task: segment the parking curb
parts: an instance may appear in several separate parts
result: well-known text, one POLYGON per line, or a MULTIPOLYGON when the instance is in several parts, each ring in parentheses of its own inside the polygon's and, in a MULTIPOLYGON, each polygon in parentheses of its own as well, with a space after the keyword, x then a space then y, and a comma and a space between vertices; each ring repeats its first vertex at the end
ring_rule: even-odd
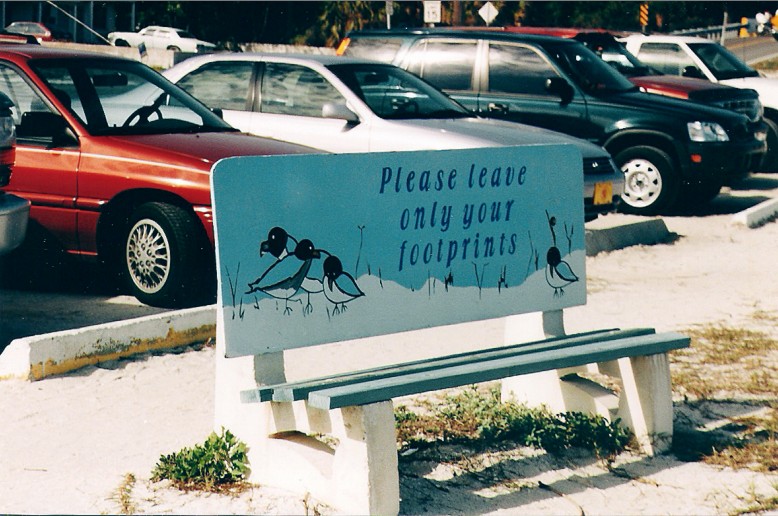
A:
POLYGON ((745 210, 739 212, 732 216, 731 223, 735 225, 744 225, 751 229, 757 228, 777 218, 778 216, 778 199, 770 199, 745 210))
POLYGON ((174 311, 87 327, 15 339, 0 355, 0 380, 13 378, 32 380, 39 380, 49 376, 66 373, 86 366, 151 351, 166 350, 205 342, 215 338, 216 320, 215 304, 208 306, 174 311))
POLYGON ((670 241, 674 235, 669 231, 665 223, 661 218, 658 218, 601 229, 586 229, 586 256, 594 256, 601 252, 612 251, 635 245, 653 245, 670 241))

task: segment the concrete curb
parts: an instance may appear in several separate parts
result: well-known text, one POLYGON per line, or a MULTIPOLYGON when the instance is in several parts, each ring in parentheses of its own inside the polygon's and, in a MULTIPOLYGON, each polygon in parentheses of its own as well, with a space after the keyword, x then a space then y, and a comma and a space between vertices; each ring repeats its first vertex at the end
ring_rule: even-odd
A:
POLYGON ((616 250, 635 245, 653 245, 670 241, 673 236, 662 219, 652 219, 648 220, 601 229, 587 229, 585 237, 586 241, 586 256, 593 256, 601 252, 616 250))
POLYGON ((86 366, 150 351, 168 349, 200 343, 215 338, 216 320, 215 305, 168 312, 138 318, 58 332, 16 339, 0 354, 0 379, 16 378, 38 380, 52 375, 66 373, 86 366))
POLYGON ((770 199, 750 208, 740 212, 732 216, 731 223, 735 225, 744 225, 751 229, 759 227, 775 219, 778 215, 778 199, 770 199))

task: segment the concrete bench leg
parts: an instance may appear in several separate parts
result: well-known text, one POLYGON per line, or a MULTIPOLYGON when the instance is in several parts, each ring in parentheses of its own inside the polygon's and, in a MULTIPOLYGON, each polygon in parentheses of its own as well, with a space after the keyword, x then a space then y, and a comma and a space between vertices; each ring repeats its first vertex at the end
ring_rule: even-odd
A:
POLYGON ((284 381, 283 353, 271 354, 254 357, 224 358, 223 340, 219 338, 217 326, 215 405, 215 429, 226 428, 247 444, 251 473, 249 481, 261 485, 268 485, 300 493, 301 498, 309 493, 318 500, 349 514, 397 514, 399 510, 399 479, 394 411, 392 401, 326 411, 310 408, 302 401, 291 403, 240 403, 239 392, 260 384, 284 381))

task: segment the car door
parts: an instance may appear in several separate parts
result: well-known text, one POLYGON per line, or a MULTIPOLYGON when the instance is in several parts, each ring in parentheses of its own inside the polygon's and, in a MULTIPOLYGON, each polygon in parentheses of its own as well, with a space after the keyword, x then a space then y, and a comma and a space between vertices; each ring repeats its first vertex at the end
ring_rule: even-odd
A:
POLYGON ((475 68, 480 47, 477 39, 433 38, 419 40, 410 48, 406 58, 400 65, 409 71, 421 77, 446 93, 471 111, 478 111, 479 107, 478 91, 476 85, 478 81, 475 68))
POLYGON ((533 46, 518 43, 487 41, 483 54, 485 59, 484 71, 480 76, 478 104, 478 113, 484 116, 499 118, 558 131, 579 137, 593 139, 587 121, 587 109, 585 100, 579 91, 555 68, 541 51, 533 46), (547 87, 550 81, 569 86, 569 98, 562 98, 559 92, 555 92, 547 87))
POLYGON ((253 109, 256 97, 255 79, 257 75, 258 64, 251 61, 219 61, 206 63, 185 75, 175 83, 211 109, 221 109, 224 120, 234 127, 244 132, 252 133, 258 124, 256 120, 257 116, 253 109))
POLYGON ((370 150, 370 120, 361 120, 358 124, 341 119, 327 118, 323 116, 324 104, 347 104, 346 99, 324 76, 314 69, 296 63, 264 62, 260 84, 259 102, 251 130, 252 134, 278 139, 332 152, 366 152, 370 150))
POLYGON ((55 108, 28 82, 22 72, 7 64, 0 64, 0 89, 14 104, 12 111, 17 133, 16 161, 10 183, 5 190, 31 201, 30 218, 43 227, 58 240, 66 250, 79 250, 77 231, 77 174, 81 152, 77 146, 57 146, 50 136, 44 134, 47 128, 31 126, 29 121, 34 120, 37 114, 56 112, 55 108))

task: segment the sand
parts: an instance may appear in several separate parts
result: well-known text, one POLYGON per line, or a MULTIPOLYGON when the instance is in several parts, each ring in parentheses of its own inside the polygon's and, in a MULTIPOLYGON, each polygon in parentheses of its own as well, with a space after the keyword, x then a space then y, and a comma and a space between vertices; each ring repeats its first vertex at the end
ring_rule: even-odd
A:
MULTIPOLYGON (((301 495, 259 486, 234 496, 179 491, 164 482, 152 483, 149 479, 158 457, 204 441, 213 426, 214 349, 207 346, 175 354, 149 355, 90 368, 33 383, 19 380, 0 380, 0 512, 86 514, 131 512, 161 514, 337 514, 336 510, 301 495), (124 501, 118 494, 121 485, 130 487, 124 501), (127 484, 128 475, 134 475, 135 483, 127 484)), ((778 497, 778 473, 755 473, 678 460, 673 454, 650 458, 623 453, 609 472, 588 453, 574 452, 555 458, 537 450, 508 448, 462 459, 462 450, 451 446, 403 457, 400 462, 402 509, 403 514, 728 514, 756 505, 757 501, 778 497)), ((718 197, 702 215, 663 217, 668 229, 678 236, 671 244, 636 246, 587 258, 589 292, 587 306, 565 311, 568 332, 612 326, 652 326, 660 330, 681 330, 707 324, 758 329, 778 339, 778 274, 775 263, 778 249, 778 223, 769 223, 755 230, 731 224, 732 213, 778 194, 778 176, 760 175, 718 197)), ((724 426, 730 417, 767 410, 745 396, 698 405, 676 396, 676 424, 724 426)), ((590 225, 637 222, 642 218, 611 214, 590 225)), ((778 349, 765 357, 764 368, 778 374, 778 349)))

